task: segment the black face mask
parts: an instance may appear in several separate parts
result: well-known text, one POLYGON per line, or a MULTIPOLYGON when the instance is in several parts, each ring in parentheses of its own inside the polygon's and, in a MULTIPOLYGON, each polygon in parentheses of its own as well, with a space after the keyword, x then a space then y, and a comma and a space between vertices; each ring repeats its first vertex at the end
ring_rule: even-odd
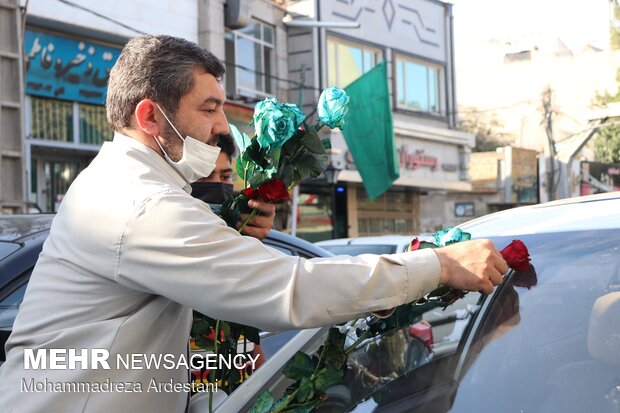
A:
POLYGON ((233 196, 233 184, 229 184, 221 182, 195 182, 191 184, 192 190, 191 196, 210 204, 223 204, 225 201, 233 196))

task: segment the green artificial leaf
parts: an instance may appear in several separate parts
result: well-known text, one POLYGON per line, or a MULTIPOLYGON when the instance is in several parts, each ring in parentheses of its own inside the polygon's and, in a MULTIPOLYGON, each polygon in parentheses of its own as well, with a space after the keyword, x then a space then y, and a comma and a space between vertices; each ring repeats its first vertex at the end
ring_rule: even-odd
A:
POLYGON ((309 179, 317 177, 321 174, 322 171, 321 164, 316 157, 311 154, 303 154, 305 155, 300 155, 295 165, 297 171, 300 175, 302 179, 309 179))
POLYGON ((308 355, 302 352, 298 351, 288 363, 283 370, 283 374, 287 377, 295 380, 299 380, 304 377, 308 377, 314 372, 315 368, 314 364, 308 355))
POLYGON ((318 374, 315 380, 315 387, 317 391, 321 391, 323 392, 328 389, 328 388, 341 382, 344 377, 344 372, 342 369, 338 369, 330 367, 324 371, 318 374))
POLYGON ((241 218, 241 212, 240 208, 241 204, 241 196, 236 196, 225 201, 221 208, 221 212, 222 218, 226 221, 227 225, 234 228, 237 222, 239 222, 241 218))
POLYGON ((241 154, 242 154, 251 143, 251 139, 249 138, 247 134, 240 132, 234 124, 229 124, 229 128, 236 144, 239 149, 241 154))
POLYGON ((440 297, 447 293, 451 290, 451 287, 444 285, 440 285, 437 287, 428 294, 427 293, 427 297, 431 298, 434 297, 440 297))
POLYGON ((420 241, 420 246, 419 244, 418 250, 422 249, 426 249, 430 248, 431 249, 437 248, 439 247, 435 244, 430 242, 424 241, 420 241))
POLYGON ((329 138, 325 138, 321 140, 321 142, 325 150, 331 149, 332 148, 331 141, 329 138))
POLYGON ((343 366, 346 360, 346 355, 344 347, 345 343, 346 335, 342 333, 336 328, 330 328, 322 350, 320 351, 321 356, 319 368, 323 368, 325 366, 333 366, 339 368, 343 366))
POLYGON ((376 319, 369 323, 369 326, 372 332, 376 334, 382 334, 397 329, 399 329, 418 321, 420 317, 426 310, 426 308, 433 308, 438 305, 435 305, 428 307, 424 305, 412 304, 405 304, 395 308, 393 313, 389 317, 382 319, 376 319))
POLYGON ((273 167, 276 168, 279 164, 282 151, 281 147, 275 147, 277 148, 273 148, 269 154, 268 159, 273 167))
POLYGON ((280 165, 278 169, 277 177, 281 180, 288 189, 293 181, 294 181, 295 171, 294 167, 288 161, 284 161, 281 159, 280 165))
POLYGON ((309 402, 302 404, 290 405, 284 410, 282 410, 282 413, 309 413, 311 412, 320 404, 320 400, 316 400, 314 401, 309 402))
POLYGON ((250 413, 268 413, 272 407, 274 403, 274 398, 271 392, 265 390, 258 398, 255 403, 251 408, 250 413))
POLYGON ((251 145, 247 147, 242 157, 247 161, 251 161, 259 167, 264 169, 270 166, 269 162, 267 159, 267 148, 261 148, 257 140, 253 139, 251 145))
POLYGON ((220 321, 219 324, 219 329, 224 332, 224 337, 228 337, 231 336, 231 330, 230 326, 227 322, 223 321, 220 321))
POLYGON ((302 403, 312 398, 314 394, 314 386, 312 382, 309 377, 302 377, 295 397, 300 403, 302 403))
POLYGON ((282 147, 283 152, 288 155, 293 156, 295 152, 299 149, 300 145, 301 147, 300 142, 306 132, 298 129, 295 133, 290 139, 286 141, 282 147))
POLYGON ((234 339, 235 340, 239 340, 239 339, 242 334, 243 328, 244 326, 240 324, 232 322, 228 322, 228 324, 230 328, 230 337, 234 339))
POLYGON ((248 167, 248 161, 246 160, 241 156, 238 156, 235 163, 235 168, 238 175, 243 180, 246 172, 246 168, 248 167))
POLYGON ((207 321, 202 318, 196 317, 194 317, 192 325, 191 333, 193 336, 205 334, 209 334, 210 332, 210 325, 207 321))
POLYGON ((274 175, 276 175, 277 171, 273 166, 269 165, 269 167, 265 169, 258 169, 253 173, 248 181, 249 185, 253 188, 257 188, 261 185, 273 179, 274 175))
POLYGON ((305 135, 301 139, 301 143, 310 151, 317 154, 325 154, 325 149, 321 140, 315 128, 310 127, 306 127, 306 131, 305 135))
POLYGON ((214 351, 215 347, 215 344, 213 340, 205 337, 203 335, 199 335, 195 337, 195 345, 202 349, 209 351, 214 351))

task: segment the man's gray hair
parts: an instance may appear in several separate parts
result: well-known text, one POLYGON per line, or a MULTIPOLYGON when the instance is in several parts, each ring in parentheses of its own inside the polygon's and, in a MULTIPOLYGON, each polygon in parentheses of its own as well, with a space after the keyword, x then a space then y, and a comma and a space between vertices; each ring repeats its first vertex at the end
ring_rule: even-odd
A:
POLYGON ((107 120, 113 130, 120 131, 129 127, 138 102, 147 98, 156 101, 171 117, 175 116, 181 98, 192 90, 194 83, 193 70, 197 68, 203 70, 221 81, 226 69, 219 59, 207 50, 187 40, 170 36, 158 35, 148 35, 134 38, 126 44, 110 73, 106 104, 107 120))

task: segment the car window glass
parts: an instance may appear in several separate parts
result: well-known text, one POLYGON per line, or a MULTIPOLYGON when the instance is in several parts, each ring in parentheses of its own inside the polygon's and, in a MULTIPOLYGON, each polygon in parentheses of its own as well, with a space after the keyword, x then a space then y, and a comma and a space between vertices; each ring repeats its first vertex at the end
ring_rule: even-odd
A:
MULTIPOLYGON (((480 294, 470 292, 464 299, 456 302, 444 310, 440 308, 426 312, 418 321, 405 328, 366 341, 363 347, 351 354, 348 361, 348 371, 342 383, 329 389, 327 402, 316 412, 347 411, 356 411, 355 406, 362 401, 371 397, 376 390, 384 387, 395 379, 432 361, 455 352, 464 330, 472 316, 477 311, 480 294)), ((276 395, 282 393, 291 382, 281 374, 269 388, 276 395)), ((309 354, 317 354, 319 348, 326 336, 319 336, 301 350, 309 354)), ((356 338, 349 338, 350 345, 356 338)), ((367 407, 359 406, 362 412, 367 407)))
POLYGON ((25 292, 27 284, 24 284, 12 293, 7 296, 7 297, 0 301, 0 331, 9 331, 11 330, 20 305, 23 299, 25 292))
MULTIPOLYGON (((520 237, 530 249, 533 266, 531 270, 513 274, 488 300, 478 303, 478 296, 471 293, 444 311, 433 310, 425 314, 415 330, 407 328, 376 339, 350 357, 348 373, 343 383, 335 386, 327 404, 340 403, 335 411, 367 412, 388 405, 394 411, 430 411, 459 413, 532 412, 612 412, 620 402, 620 394, 617 389, 620 368, 620 235, 616 230, 538 234, 520 237), (432 345, 426 345, 430 336, 424 323, 431 324, 432 345)), ((279 380, 270 388, 279 396, 291 381, 279 380)), ((514 237, 499 237, 492 240, 499 249, 509 244, 514 237)), ((301 350, 306 352, 318 349, 324 337, 301 350)))
POLYGON ((20 244, 9 242, 0 242, 0 260, 1 260, 5 258, 11 254, 16 251, 21 247, 20 244))
POLYGON ((320 247, 336 255, 346 255, 355 256, 363 254, 391 254, 396 252, 396 245, 367 244, 363 245, 320 245, 320 247))
POLYGON ((5 350, 5 344, 10 334, 20 305, 23 300, 27 284, 24 284, 0 301, 0 365, 6 360, 5 350))
POLYGON ((616 387, 620 379, 620 288, 619 282, 620 262, 620 236, 614 230, 578 233, 566 233, 533 237, 525 243, 530 245, 535 272, 505 285, 494 300, 472 344, 467 350, 467 356, 452 412, 536 411, 541 412, 613 412, 620 400, 616 387), (480 398, 473 393, 483 390, 489 397, 480 398))

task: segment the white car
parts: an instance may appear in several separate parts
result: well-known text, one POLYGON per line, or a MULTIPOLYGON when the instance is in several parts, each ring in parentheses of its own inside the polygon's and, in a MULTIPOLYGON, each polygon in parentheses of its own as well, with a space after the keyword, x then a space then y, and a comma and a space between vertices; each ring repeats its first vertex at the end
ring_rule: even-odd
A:
MULTIPOLYGON (((533 266, 526 271, 509 273, 505 281, 486 297, 472 291, 461 302, 461 309, 449 305, 444 311, 436 308, 422 315, 423 322, 430 328, 425 333, 423 345, 409 338, 420 334, 413 326, 377 337, 377 344, 395 342, 389 337, 398 334, 408 339, 403 347, 385 346, 386 354, 369 353, 365 348, 352 352, 345 380, 326 390, 323 403, 315 412, 400 413, 413 411, 463 413, 531 412, 552 413, 617 413, 620 404, 620 191, 507 210, 473 220, 460 226, 475 238, 490 238, 500 250, 517 238, 528 246, 533 266), (393 360, 399 361, 397 370, 393 360)), ((324 340, 328 328, 302 331, 287 343, 231 395, 219 397, 217 412, 247 412, 265 390, 270 390, 278 400, 292 381, 283 375, 283 367, 298 350, 313 356, 324 340)), ((204 399, 192 403, 192 413, 208 413, 204 399)))
POLYGON ((422 241, 428 241, 432 242, 433 238, 431 234, 422 234, 418 235, 389 235, 349 238, 345 238, 315 242, 316 245, 336 255, 347 255, 356 256, 362 254, 389 254, 398 253, 406 251, 411 242, 416 236, 422 241))

